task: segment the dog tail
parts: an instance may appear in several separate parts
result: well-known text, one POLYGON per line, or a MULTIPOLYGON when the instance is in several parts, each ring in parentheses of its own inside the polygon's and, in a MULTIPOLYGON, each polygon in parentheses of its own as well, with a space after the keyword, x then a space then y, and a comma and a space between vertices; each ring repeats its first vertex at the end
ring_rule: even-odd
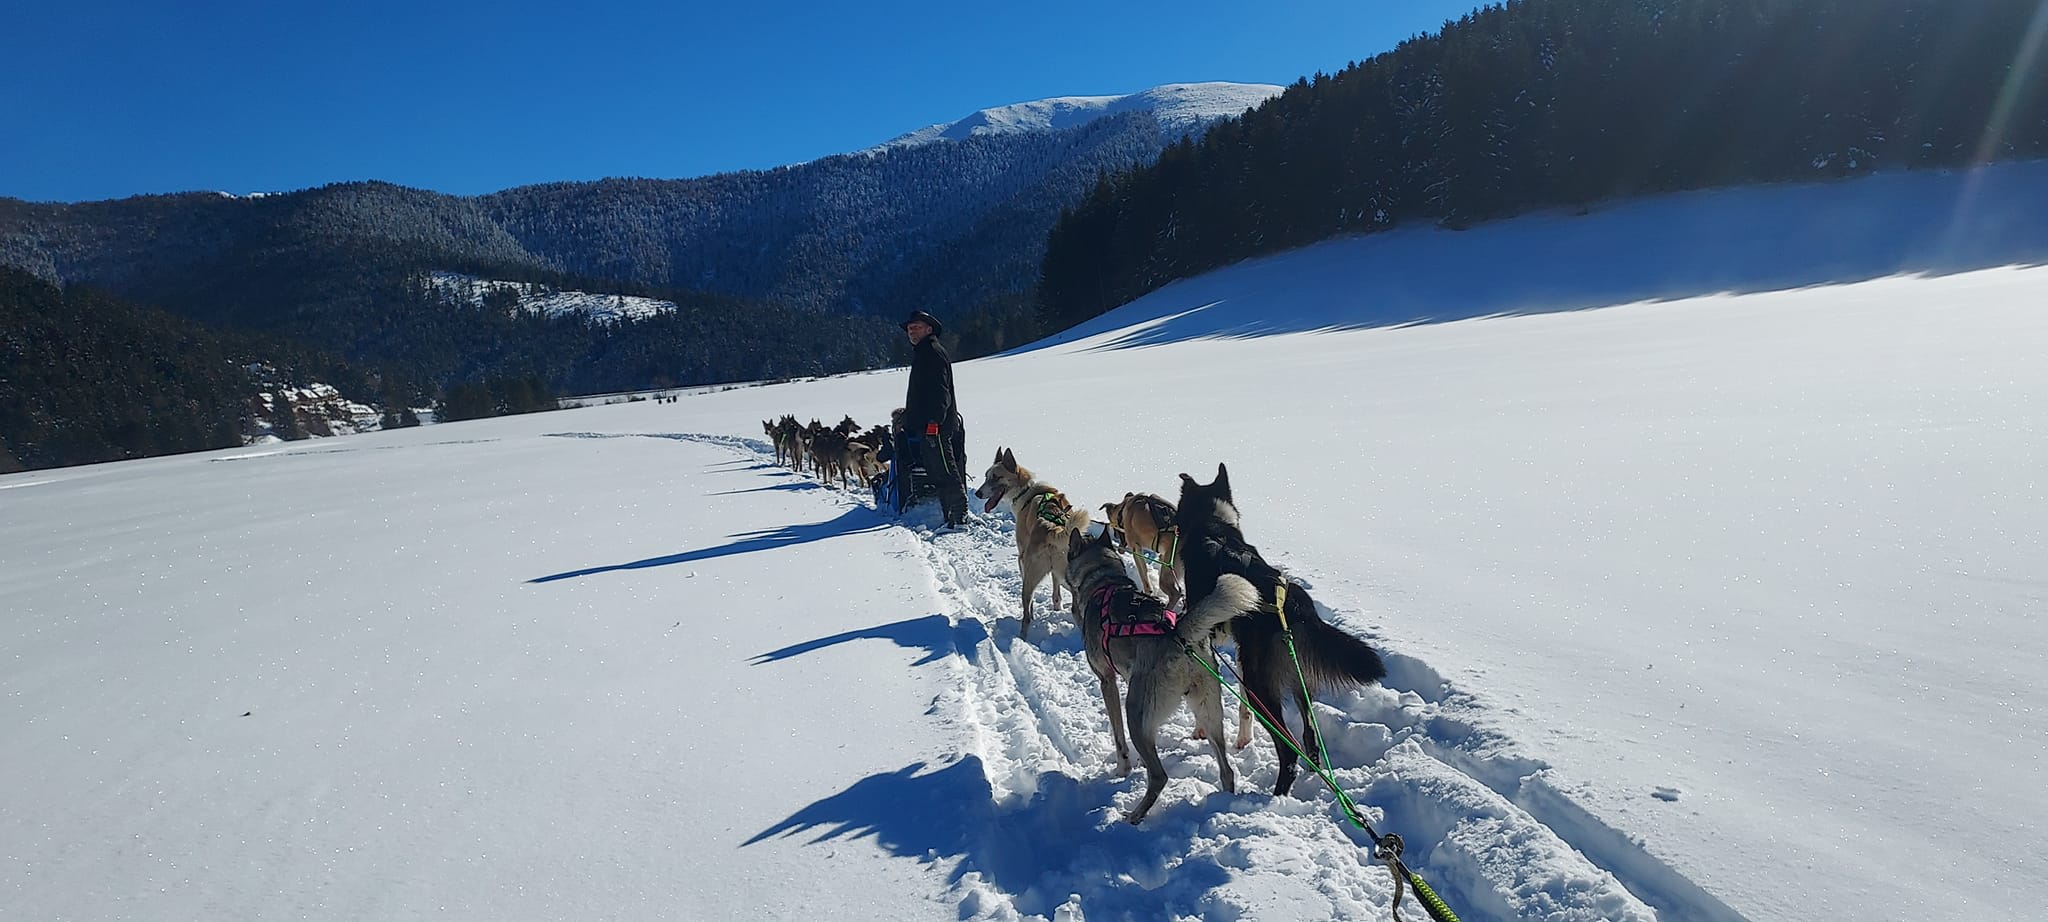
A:
POLYGON ((1305 679, 1316 693, 1371 684, 1385 678, 1386 668, 1378 654, 1365 642, 1324 621, 1315 610, 1313 601, 1303 598, 1308 604, 1297 609, 1295 597, 1290 596, 1287 604, 1290 624, 1297 634, 1297 650, 1305 679))
POLYGON ((1196 639, 1242 615, 1255 611, 1260 603, 1259 593, 1251 583, 1236 575, 1224 574, 1218 580, 1215 590, 1179 620, 1176 629, 1176 634, 1186 640, 1196 639))

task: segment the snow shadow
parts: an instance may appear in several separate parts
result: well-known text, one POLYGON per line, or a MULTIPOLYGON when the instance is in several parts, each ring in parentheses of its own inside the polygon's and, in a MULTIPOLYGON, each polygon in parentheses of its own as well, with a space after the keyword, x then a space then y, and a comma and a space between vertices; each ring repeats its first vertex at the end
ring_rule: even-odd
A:
POLYGON ((991 789, 977 759, 971 757, 929 772, 925 762, 915 762, 896 772, 871 775, 839 793, 818 800, 742 843, 742 848, 772 838, 816 832, 807 844, 817 844, 845 837, 873 836, 877 844, 894 855, 912 857, 965 855, 969 851, 968 830, 991 813, 991 789))
POLYGON ((987 631, 977 619, 963 619, 956 625, 940 613, 875 627, 844 632, 784 647, 755 656, 749 664, 764 665, 850 641, 866 639, 886 639, 904 648, 925 650, 926 656, 911 665, 920 667, 957 653, 971 661, 977 660, 979 643, 987 638, 987 631))
MULTIPOLYGON (((724 496, 763 492, 802 492, 828 489, 824 484, 806 479, 749 488, 709 493, 704 494, 710 496, 724 496)), ((738 470, 748 470, 754 468, 742 468, 738 470)))
POLYGON ((851 506, 834 518, 825 521, 736 534, 728 536, 737 539, 723 545, 616 564, 573 570, 530 579, 528 583, 544 583, 625 570, 646 569, 749 553, 776 550, 796 545, 850 535, 876 531, 889 527, 892 522, 869 506, 851 506))
POLYGON ((1019 914, 1050 916, 1077 893, 1091 922, 1122 919, 1145 920, 1203 914, 1206 893, 1230 881, 1230 871, 1214 861, 1189 859, 1195 840, 1226 795, 1217 794, 1195 803, 1162 803, 1142 828, 1103 819, 1123 781, 1080 781, 1052 771, 1040 775, 1033 794, 997 804, 979 756, 935 768, 920 760, 900 770, 868 776, 841 792, 822 798, 747 840, 741 848, 772 838, 809 835, 809 844, 868 837, 892 855, 930 862, 955 859, 948 882, 975 881, 963 887, 962 918, 979 913, 985 889, 1005 895, 1019 914))
POLYGON ((1787 290, 1910 274, 1941 275, 2003 266, 2048 264, 2048 163, 2027 161, 1956 172, 1896 172, 1839 182, 1750 187, 1682 193, 1601 206, 1588 213, 1543 212, 1458 230, 1412 226, 1334 240, 1247 261, 1170 285, 1018 353, 1114 332, 1092 349, 1121 349, 1200 339, 1250 338, 1285 333, 1358 329, 1575 310, 1721 294, 1787 290))

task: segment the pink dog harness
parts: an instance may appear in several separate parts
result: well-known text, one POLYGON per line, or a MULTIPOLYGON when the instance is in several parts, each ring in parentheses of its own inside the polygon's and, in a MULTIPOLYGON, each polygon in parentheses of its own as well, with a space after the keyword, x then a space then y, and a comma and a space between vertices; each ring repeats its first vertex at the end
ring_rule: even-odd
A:
POLYGON ((1155 598, 1127 584, 1122 586, 1106 585, 1097 590, 1091 597, 1090 603, 1103 619, 1103 638, 1145 636, 1162 636, 1174 633, 1179 614, 1166 608, 1155 598))

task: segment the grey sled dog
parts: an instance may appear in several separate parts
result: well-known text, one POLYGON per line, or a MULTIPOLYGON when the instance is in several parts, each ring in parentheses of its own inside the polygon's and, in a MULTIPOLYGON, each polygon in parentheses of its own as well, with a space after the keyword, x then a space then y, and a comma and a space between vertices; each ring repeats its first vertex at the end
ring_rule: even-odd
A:
POLYGON ((1214 750, 1223 792, 1235 793, 1235 771, 1225 747, 1220 683, 1214 674, 1188 655, 1190 651, 1214 668, 1213 630, 1257 609, 1259 593, 1247 580, 1234 575, 1221 575, 1205 600, 1163 633, 1146 636, 1111 636, 1104 623, 1118 606, 1156 615, 1164 606, 1155 596, 1140 592, 1128 574, 1107 528, 1096 538, 1079 532, 1069 535, 1065 576, 1074 592, 1074 608, 1090 668, 1098 678, 1116 745, 1120 772, 1127 774, 1131 767, 1129 748, 1134 745, 1147 772, 1147 788, 1141 802, 1124 819, 1137 825, 1156 802, 1167 781, 1157 745, 1158 730, 1184 699, 1214 750), (1119 709, 1117 675, 1126 676, 1129 689, 1119 709))

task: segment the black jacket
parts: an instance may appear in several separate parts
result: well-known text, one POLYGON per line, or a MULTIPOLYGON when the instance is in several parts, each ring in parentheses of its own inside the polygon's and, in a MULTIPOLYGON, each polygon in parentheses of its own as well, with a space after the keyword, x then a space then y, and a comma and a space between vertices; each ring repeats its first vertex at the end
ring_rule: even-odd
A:
POLYGON ((945 430, 958 415, 950 357, 935 334, 927 337, 915 347, 904 406, 906 434, 922 436, 930 423, 938 423, 945 430))

